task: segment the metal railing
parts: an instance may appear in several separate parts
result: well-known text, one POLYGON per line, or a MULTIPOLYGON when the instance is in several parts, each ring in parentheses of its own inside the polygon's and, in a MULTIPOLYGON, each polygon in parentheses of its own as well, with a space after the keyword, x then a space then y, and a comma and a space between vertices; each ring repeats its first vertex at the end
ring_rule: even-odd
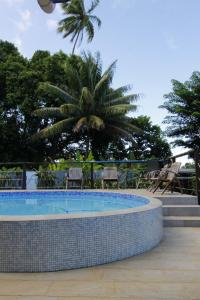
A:
POLYGON ((21 189, 25 190, 27 187, 27 175, 30 171, 37 180, 36 189, 64 189, 66 186, 66 177, 67 172, 70 167, 82 167, 84 175, 84 184, 85 188, 90 188, 92 189, 101 187, 101 179, 104 166, 117 166, 119 175, 120 188, 136 188, 136 182, 142 172, 159 169, 168 161, 175 162, 177 158, 180 158, 187 155, 193 156, 195 163, 195 170, 188 171, 185 175, 182 170, 179 175, 179 179, 183 181, 183 189, 187 192, 197 195, 199 204, 200 204, 200 152, 198 151, 191 150, 171 157, 164 160, 157 159, 149 160, 128 160, 116 161, 112 160, 108 161, 77 161, 53 162, 18 162, 0 163, 0 189, 21 189), (18 170, 15 171, 16 166, 18 170))
POLYGON ((85 188, 100 188, 101 184, 102 171, 105 166, 117 166, 121 188, 134 188, 136 185, 136 181, 140 173, 153 167, 155 169, 159 169, 165 161, 155 159, 153 160, 137 160, 107 161, 71 161, 48 163, 50 162, 41 162, 37 163, 29 162, 0 163, 0 189, 13 189, 11 188, 23 189, 27 189, 27 174, 37 177, 37 188, 41 189, 44 188, 51 188, 60 189, 66 187, 66 178, 69 167, 80 167, 83 169, 84 179, 84 184, 85 188), (16 167, 21 169, 21 171, 14 172, 16 167), (1 168, 7 169, 7 171, 2 171, 1 168), (18 177, 16 179, 16 172, 18 177))

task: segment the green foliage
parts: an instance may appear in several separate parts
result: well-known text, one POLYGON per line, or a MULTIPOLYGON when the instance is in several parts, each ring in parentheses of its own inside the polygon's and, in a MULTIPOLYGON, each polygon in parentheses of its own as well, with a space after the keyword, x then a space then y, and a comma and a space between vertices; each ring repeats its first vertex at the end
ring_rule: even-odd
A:
POLYGON ((72 54, 74 54, 75 49, 78 42, 81 43, 83 39, 84 33, 86 34, 88 38, 88 42, 92 41, 94 37, 94 24, 96 24, 100 29, 101 23, 101 22, 99 18, 92 14, 95 9, 98 5, 100 0, 96 0, 92 1, 90 8, 86 11, 84 0, 72 0, 67 3, 68 4, 63 4, 62 7, 65 16, 66 17, 59 22, 58 32, 64 33, 63 34, 63 38, 65 38, 69 36, 71 36, 70 42, 74 43, 72 54))
POLYGON ((161 129, 158 125, 153 125, 150 119, 150 117, 144 116, 139 116, 139 117, 132 119, 132 124, 133 124, 138 127, 142 130, 142 133, 138 135, 137 134, 133 134, 133 142, 131 142, 131 146, 127 148, 131 159, 136 159, 140 160, 147 159, 152 159, 157 158, 164 159, 171 156, 171 151, 169 143, 167 142, 161 129))
MULTIPOLYGON (((131 140, 135 137, 134 133, 138 130, 127 115, 131 111, 135 112, 136 106, 133 102, 138 99, 138 95, 127 95, 130 90, 130 86, 124 86, 117 89, 112 89, 112 82, 116 65, 115 61, 104 73, 99 53, 94 57, 90 54, 83 54, 83 56, 67 56, 61 51, 52 55, 47 51, 36 51, 29 60, 21 55, 13 44, 6 42, 0 41, 0 131, 1 141, 0 145, 1 161, 6 162, 10 161, 47 162, 65 159, 67 164, 62 167, 68 169, 69 165, 68 160, 75 160, 77 148, 85 161, 91 150, 95 160, 114 159, 122 159, 131 157, 133 151, 128 151, 131 140), (45 138, 32 140, 32 136, 39 132, 45 138), (38 117, 33 115, 33 111, 37 111, 38 117)), ((53 168, 62 168, 56 164, 53 168)))
POLYGON ((165 117, 164 123, 168 124, 167 131, 168 136, 175 138, 174 145, 181 146, 193 149, 193 148, 200 147, 200 134, 199 130, 200 120, 200 72, 194 72, 189 80, 184 83, 174 80, 172 82, 173 87, 173 91, 165 96, 166 101, 164 103, 161 107, 168 111, 168 115, 169 116, 165 117))
POLYGON ((53 84, 58 84, 65 85, 69 67, 68 56, 61 52, 51 55, 46 51, 36 51, 32 58, 28 60, 20 55, 14 45, 7 42, 0 41, 0 79, 1 83, 0 88, 0 131, 1 141, 0 145, 1 161, 42 161, 47 157, 55 158, 62 157, 68 148, 69 152, 73 151, 71 145, 72 138, 69 134, 65 136, 65 142, 60 137, 47 140, 41 140, 33 143, 30 138, 34 133, 47 126, 48 121, 40 120, 32 116, 32 111, 38 108, 42 105, 53 106, 59 104, 59 99, 55 99, 51 94, 44 96, 43 92, 40 87, 41 83, 49 82, 53 84))
POLYGON ((195 163, 194 162, 192 163, 187 163, 181 168, 188 169, 195 169, 195 163))
POLYGON ((52 164, 52 163, 48 165, 48 169, 51 171, 63 171, 67 169, 68 167, 68 162, 64 159, 59 159, 56 163, 52 164))
POLYGON ((129 87, 122 87, 116 90, 111 89, 111 83, 114 75, 114 71, 116 63, 111 64, 107 70, 103 73, 99 53, 95 58, 90 54, 84 54, 78 65, 72 66, 72 75, 75 86, 71 88, 71 94, 67 93, 68 86, 62 89, 52 85, 45 84, 43 88, 48 93, 52 93, 57 98, 62 100, 62 105, 55 107, 43 107, 35 111, 34 115, 40 118, 54 120, 50 125, 36 134, 34 138, 52 138, 61 134, 71 133, 79 136, 79 140, 83 139, 85 146, 85 157, 87 157, 91 149, 93 152, 93 145, 101 147, 102 140, 106 141, 105 137, 107 137, 107 143, 117 136, 122 137, 130 138, 132 133, 140 130, 136 126, 130 123, 130 119, 127 115, 127 113, 136 111, 136 105, 131 103, 138 98, 138 95, 124 95, 122 91, 127 91, 129 87))
POLYGON ((48 189, 55 188, 55 186, 56 174, 53 172, 48 170, 48 168, 43 166, 39 166, 39 169, 36 174, 38 178, 37 187, 39 189, 48 189))
POLYGON ((8 168, 6 167, 2 167, 0 170, 0 188, 9 189, 13 188, 17 189, 17 188, 21 187, 22 179, 22 169, 19 167, 8 168))

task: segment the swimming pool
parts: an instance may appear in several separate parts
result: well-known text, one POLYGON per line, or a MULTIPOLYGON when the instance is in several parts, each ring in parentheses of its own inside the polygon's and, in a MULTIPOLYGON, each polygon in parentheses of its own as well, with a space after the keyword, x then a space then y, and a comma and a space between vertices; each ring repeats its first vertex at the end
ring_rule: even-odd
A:
POLYGON ((39 192, 0 192, 0 272, 39 272, 54 271, 78 268, 94 266, 100 264, 108 263, 142 253, 153 248, 161 241, 163 233, 161 201, 154 199, 146 198, 129 194, 102 192, 72 192, 68 191, 58 192, 41 191, 39 192))
POLYGON ((149 200, 143 197, 134 195, 129 195, 116 193, 88 192, 76 192, 72 191, 66 192, 44 192, 15 192, 11 193, 5 192, 6 193, 0 192, 0 215, 20 216, 27 215, 41 215, 64 214, 72 214, 92 212, 96 212, 113 211, 126 209, 133 208, 145 205, 149 203, 149 200))

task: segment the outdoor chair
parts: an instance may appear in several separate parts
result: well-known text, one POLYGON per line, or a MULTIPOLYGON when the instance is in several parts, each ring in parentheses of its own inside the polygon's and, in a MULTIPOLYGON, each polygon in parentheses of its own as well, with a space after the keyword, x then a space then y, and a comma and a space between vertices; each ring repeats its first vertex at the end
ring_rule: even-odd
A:
POLYGON ((170 169, 171 165, 171 163, 167 163, 169 164, 165 164, 160 170, 157 170, 153 172, 152 171, 149 177, 150 184, 148 188, 149 191, 153 191, 157 185, 158 181, 166 178, 167 174, 167 170, 170 169))
POLYGON ((154 186, 156 181, 157 181, 159 175, 163 173, 169 166, 169 164, 167 164, 161 169, 159 169, 159 166, 158 161, 149 161, 147 167, 147 171, 142 173, 139 177, 136 185, 137 190, 140 186, 141 185, 145 186, 148 190, 152 190, 154 186))
POLYGON ((144 187, 144 184, 147 189, 149 189, 152 185, 152 180, 154 180, 154 178, 158 178, 157 177, 160 172, 159 170, 155 170, 153 171, 149 171, 141 174, 138 179, 136 186, 136 189, 139 189, 140 185, 143 185, 144 187))
POLYGON ((104 189, 105 185, 105 183, 110 182, 117 182, 117 187, 119 190, 119 181, 117 169, 116 167, 104 167, 102 179, 102 189, 104 189))
POLYGON ((174 163, 172 163, 172 165, 164 170, 163 171, 158 177, 156 183, 154 187, 153 193, 155 193, 158 189, 160 187, 164 184, 165 184, 165 186, 162 192, 163 195, 167 189, 170 188, 172 193, 174 189, 174 186, 178 187, 181 192, 182 193, 183 193, 181 185, 179 179, 177 178, 177 174, 178 174, 180 169, 181 163, 177 162, 174 163))
MULTIPOLYGON (((83 175, 82 168, 69 168, 68 175, 66 179, 66 188, 68 189, 70 187, 70 183, 71 183, 71 187, 73 187, 73 183, 79 184, 78 185, 78 187, 83 188, 83 175)), ((77 188, 77 185, 76 186, 77 188)))
POLYGON ((160 170, 159 169, 159 164, 158 160, 149 160, 147 163, 147 170, 144 172, 143 172, 140 174, 136 183, 136 189, 138 189, 141 184, 143 188, 145 186, 146 188, 150 186, 149 185, 151 186, 151 178, 156 178, 160 170))

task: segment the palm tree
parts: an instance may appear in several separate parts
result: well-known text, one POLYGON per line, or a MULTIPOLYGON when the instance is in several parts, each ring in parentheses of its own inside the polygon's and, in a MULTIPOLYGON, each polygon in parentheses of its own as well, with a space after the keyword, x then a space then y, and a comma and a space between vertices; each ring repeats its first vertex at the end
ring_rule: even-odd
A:
POLYGON ((72 0, 68 3, 63 5, 64 14, 67 16, 59 22, 58 32, 59 32, 63 33, 63 37, 65 38, 69 36, 71 36, 71 42, 74 42, 73 51, 72 49, 72 53, 73 55, 78 41, 82 42, 84 33, 85 31, 88 37, 88 42, 92 42, 94 35, 94 24, 95 22, 99 28, 101 26, 101 22, 99 18, 94 15, 92 15, 92 13, 99 3, 99 0, 94 0, 91 5, 89 9, 86 11, 84 3, 84 0, 72 0))
POLYGON ((53 123, 36 134, 35 137, 46 138, 53 137, 56 135, 71 131, 78 133, 84 138, 86 146, 86 157, 91 149, 91 140, 101 132, 105 136, 113 137, 114 136, 127 137, 127 136, 131 138, 133 132, 138 131, 138 128, 130 123, 130 119, 126 114, 136 110, 136 105, 132 104, 132 101, 138 100, 138 95, 133 94, 129 95, 123 95, 131 88, 128 86, 124 86, 117 89, 112 89, 111 85, 114 73, 116 62, 112 63, 106 71, 102 75, 102 66, 99 54, 94 58, 91 54, 84 54, 82 57, 82 63, 78 70, 73 66, 73 72, 71 72, 72 79, 71 79, 75 86, 73 95, 69 93, 67 89, 63 89, 49 84, 45 84, 45 88, 49 93, 54 94, 57 98, 62 99, 63 104, 58 107, 45 107, 38 109, 34 112, 34 115, 44 119, 53 119, 53 123))

